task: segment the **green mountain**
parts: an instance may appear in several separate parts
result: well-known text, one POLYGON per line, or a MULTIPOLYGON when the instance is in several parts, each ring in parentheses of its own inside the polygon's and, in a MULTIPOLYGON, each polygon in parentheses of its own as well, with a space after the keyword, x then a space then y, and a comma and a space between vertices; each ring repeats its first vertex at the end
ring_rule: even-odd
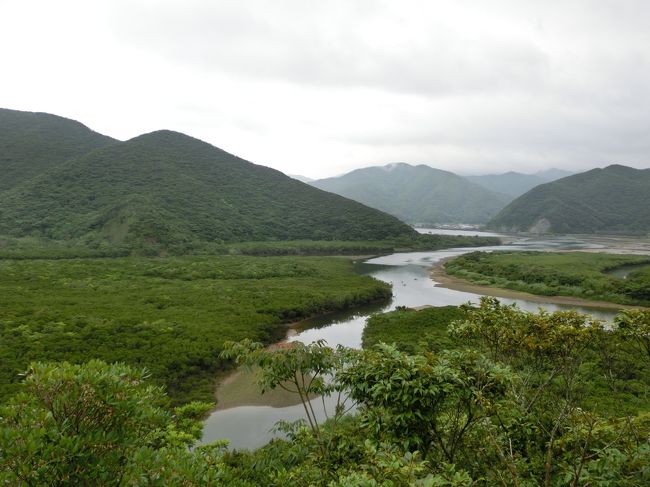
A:
POLYGON ((611 233, 638 234, 650 232, 650 169, 640 170, 620 165, 612 165, 602 169, 595 169, 560 179, 534 188, 511 203, 489 222, 488 227, 505 231, 518 231, 538 233, 611 233))
POLYGON ((485 223, 510 201, 509 197, 488 190, 450 172, 440 170, 424 165, 413 166, 405 163, 395 163, 380 167, 370 167, 356 170, 342 176, 318 180, 310 183, 315 187, 347 197, 381 210, 411 223, 485 223))
POLYGON ((198 242, 230 242, 234 241, 311 239, 318 240, 347 240, 380 239, 413 234, 413 230, 395 218, 358 203, 317 189, 295 180, 275 170, 250 163, 204 142, 176 132, 158 131, 104 147, 64 162, 13 188, 0 193, 0 235, 21 236, 27 235, 97 244, 101 242, 133 248, 187 248, 198 242))
POLYGON ((27 112, 5 109, 0 109, 0 191, 6 190, 43 172, 69 159, 86 153, 92 150, 112 144, 115 140, 95 132, 78 122, 51 114, 27 112))
POLYGON ((550 169, 533 174, 526 174, 512 171, 501 174, 493 174, 474 176, 466 176, 465 178, 470 181, 492 191, 510 196, 515 198, 525 193, 538 185, 568 176, 573 173, 558 169, 550 169))

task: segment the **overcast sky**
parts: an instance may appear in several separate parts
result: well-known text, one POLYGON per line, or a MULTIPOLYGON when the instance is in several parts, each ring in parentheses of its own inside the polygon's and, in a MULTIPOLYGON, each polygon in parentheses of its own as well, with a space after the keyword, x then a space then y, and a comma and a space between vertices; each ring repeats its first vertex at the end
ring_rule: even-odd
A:
POLYGON ((122 140, 165 127, 192 135, 246 159, 290 173, 316 177, 336 175, 355 168, 398 161, 421 163, 465 174, 495 173, 510 170, 530 172, 552 167, 579 170, 616 163, 650 168, 650 0, 467 1, 351 0, 148 0, 65 1, 0 0, 0 107, 52 113, 81 121, 92 129, 122 140))

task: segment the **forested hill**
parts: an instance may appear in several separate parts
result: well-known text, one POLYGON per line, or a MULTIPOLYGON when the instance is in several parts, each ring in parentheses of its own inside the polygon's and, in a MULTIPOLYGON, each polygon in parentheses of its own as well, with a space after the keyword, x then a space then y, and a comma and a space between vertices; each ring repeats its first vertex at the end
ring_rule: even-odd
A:
POLYGON ((620 165, 612 165, 602 169, 595 169, 536 187, 511 203, 489 222, 488 227, 501 230, 543 233, 609 233, 642 234, 650 232, 650 169, 640 170, 620 165))
POLYGON ((424 165, 413 166, 405 163, 396 163, 381 167, 370 167, 356 170, 342 176, 318 180, 310 183, 314 186, 358 201, 391 214, 405 221, 413 223, 485 223, 510 201, 509 197, 488 190, 450 172, 440 170, 424 165))
POLYGON ((56 239, 71 239, 91 243, 103 242, 125 245, 131 248, 188 245, 192 242, 304 239, 327 240, 380 239, 415 233, 412 229, 395 218, 363 205, 309 186, 272 169, 247 162, 207 143, 176 132, 158 131, 104 147, 58 165, 10 190, 0 192, 0 234, 15 236, 33 235, 56 239))
POLYGON ((55 166, 71 158, 117 142, 113 139, 95 132, 79 122, 50 114, 19 111, 0 108, 0 191, 10 188, 55 166))

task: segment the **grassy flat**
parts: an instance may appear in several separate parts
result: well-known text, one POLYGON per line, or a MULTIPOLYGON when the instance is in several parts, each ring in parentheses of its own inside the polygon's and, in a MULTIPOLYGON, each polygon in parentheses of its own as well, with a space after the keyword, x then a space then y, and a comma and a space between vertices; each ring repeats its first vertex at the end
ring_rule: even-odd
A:
POLYGON ((450 338, 447 332, 448 325, 453 321, 465 318, 465 313, 461 308, 454 306, 446 306, 442 307, 433 307, 416 310, 411 309, 397 310, 388 313, 373 315, 368 321, 363 333, 363 347, 369 347, 381 342, 390 344, 394 343, 403 351, 413 352, 421 342, 426 342, 429 348, 435 350, 451 349, 457 346, 454 339, 450 338))
POLYGON ((219 256, 215 257, 142 258, 33 260, 0 260, 0 401, 17 390, 21 374, 32 360, 83 362, 95 357, 110 362, 119 361, 148 368, 154 380, 165 385, 174 400, 212 399, 215 373, 230 365, 218 357, 223 341, 249 338, 269 344, 285 335, 284 323, 301 319, 308 316, 388 298, 391 294, 389 285, 352 272, 350 260, 344 258, 219 256))
POLYGON ((646 306, 650 305, 650 256, 609 254, 582 252, 496 252, 492 253, 475 252, 458 257, 448 262, 444 270, 451 275, 480 285, 504 288, 544 296, 571 296, 594 301, 604 301, 621 304, 646 306), (636 270, 632 270, 624 279, 615 275, 615 270, 629 266, 639 266, 636 270))

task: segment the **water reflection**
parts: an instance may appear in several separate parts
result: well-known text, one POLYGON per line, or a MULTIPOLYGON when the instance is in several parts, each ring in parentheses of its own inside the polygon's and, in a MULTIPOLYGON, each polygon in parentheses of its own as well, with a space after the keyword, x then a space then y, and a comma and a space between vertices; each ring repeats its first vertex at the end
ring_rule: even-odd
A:
MULTIPOLYGON (((356 271, 391 284, 393 288, 393 298, 389 303, 367 306, 304 321, 290 333, 288 340, 309 343, 323 339, 331 346, 342 345, 355 348, 361 347, 362 332, 368 317, 373 313, 389 311, 399 306, 416 307, 430 305, 439 306, 477 303, 481 295, 438 287, 430 277, 430 268, 442 260, 480 249, 472 248, 458 248, 429 252, 418 252, 391 254, 355 263, 356 271)), ((204 428, 204 442, 229 437, 232 448, 256 448, 268 442, 273 436, 271 429, 278 420, 294 421, 306 417, 302 405, 283 408, 244 406, 215 412, 206 420, 204 428)), ((574 237, 558 237, 548 239, 524 238, 507 245, 479 248, 483 251, 510 250, 542 250, 603 249, 604 245, 583 241, 574 237)), ((551 304, 528 300, 499 298, 505 303, 516 303, 522 310, 535 311, 541 308, 551 311, 572 309, 608 321, 615 315, 614 311, 595 308, 551 304)), ((315 399, 314 404, 324 418, 320 399, 315 399)), ((333 410, 332 400, 328 400, 330 411, 333 410)))
POLYGON ((627 279, 628 275, 634 272, 650 268, 650 265, 646 264, 633 264, 622 266, 607 272, 608 274, 621 279, 627 279))
MULTIPOLYGON (((266 406, 243 406, 217 411, 209 416, 204 423, 204 436, 202 442, 207 443, 219 439, 230 438, 230 447, 234 449, 254 449, 264 445, 274 438, 283 436, 278 432, 273 431, 275 424, 279 421, 294 421, 307 418, 302 404, 280 408, 266 406)), ((336 398, 332 397, 320 398, 311 401, 317 419, 320 423, 327 419, 325 412, 334 411, 336 404, 336 398)))

